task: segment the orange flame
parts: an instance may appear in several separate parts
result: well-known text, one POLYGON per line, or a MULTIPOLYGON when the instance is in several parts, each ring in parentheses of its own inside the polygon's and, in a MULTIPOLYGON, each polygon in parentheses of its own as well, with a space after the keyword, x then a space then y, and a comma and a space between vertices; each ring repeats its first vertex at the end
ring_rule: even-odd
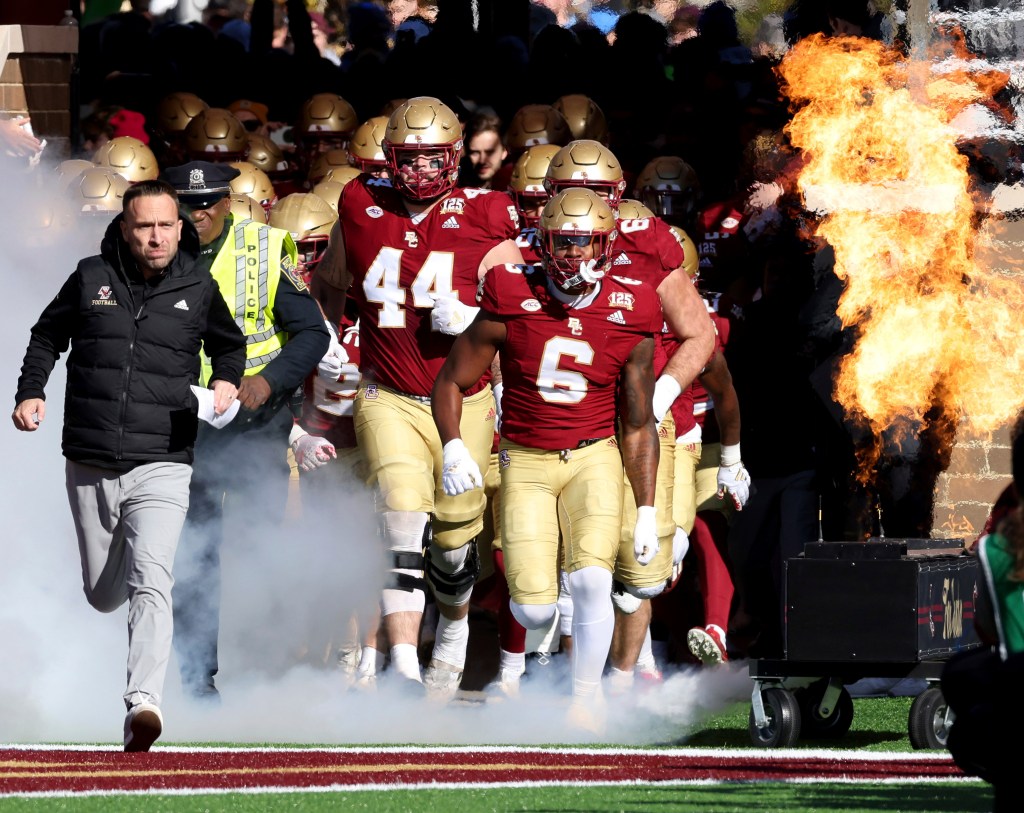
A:
POLYGON ((816 233, 835 249, 835 272, 846 284, 837 312, 844 326, 855 328, 857 339, 853 351, 843 359, 835 381, 835 396, 851 417, 865 421, 875 438, 920 424, 936 404, 971 434, 986 434, 1007 422, 1024 404, 1024 287, 1018 279, 979 264, 975 259, 978 237, 966 157, 957 150, 957 131, 949 124, 968 104, 991 103, 990 92, 1002 84, 988 72, 957 69, 940 75, 910 64, 902 54, 874 40, 815 36, 800 41, 785 57, 779 69, 796 112, 788 129, 792 143, 803 152, 804 164, 798 181, 806 207, 822 214, 816 233))

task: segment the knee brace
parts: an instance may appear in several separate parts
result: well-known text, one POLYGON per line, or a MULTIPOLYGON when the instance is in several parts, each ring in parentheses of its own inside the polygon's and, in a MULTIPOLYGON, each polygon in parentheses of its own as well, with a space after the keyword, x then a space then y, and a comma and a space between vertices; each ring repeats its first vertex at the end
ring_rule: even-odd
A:
POLYGON ((625 587, 621 582, 615 581, 611 595, 613 604, 618 611, 625 615, 630 615, 636 612, 641 605, 641 599, 628 592, 625 587))
POLYGON ((552 604, 536 605, 521 605, 511 600, 509 604, 512 614, 525 629, 540 629, 550 625, 554 618, 556 605, 552 604))
POLYGON ((388 572, 382 595, 381 604, 382 616, 398 612, 424 612, 426 584, 423 572, 423 550, 424 542, 429 533, 429 516, 423 512, 384 512, 381 516, 382 534, 388 549, 388 572))
MULTIPOLYGON (((621 585, 623 593, 634 600, 637 603, 633 610, 628 611, 629 613, 634 612, 639 606, 639 601, 654 598, 662 593, 666 587, 666 582, 661 582, 654 585, 641 587, 637 587, 630 585, 621 585)), ((615 598, 615 593, 613 590, 613 601, 615 598)))
POLYGON ((441 604, 449 606, 462 606, 469 601, 474 585, 480 573, 481 566, 475 538, 456 550, 443 550, 431 544, 427 545, 424 557, 424 567, 426 578, 432 589, 436 600, 441 604))

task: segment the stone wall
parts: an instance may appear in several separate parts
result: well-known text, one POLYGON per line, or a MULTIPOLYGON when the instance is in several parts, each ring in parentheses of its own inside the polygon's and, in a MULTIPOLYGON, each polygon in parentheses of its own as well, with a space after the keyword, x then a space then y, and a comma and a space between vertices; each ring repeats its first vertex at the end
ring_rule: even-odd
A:
POLYGON ((74 61, 77 57, 79 32, 76 26, 44 26, 10 25, 0 27, 0 60, 3 66, 0 76, 0 108, 6 115, 30 115, 35 135, 48 141, 47 154, 60 160, 70 155, 72 120, 71 84, 74 61))

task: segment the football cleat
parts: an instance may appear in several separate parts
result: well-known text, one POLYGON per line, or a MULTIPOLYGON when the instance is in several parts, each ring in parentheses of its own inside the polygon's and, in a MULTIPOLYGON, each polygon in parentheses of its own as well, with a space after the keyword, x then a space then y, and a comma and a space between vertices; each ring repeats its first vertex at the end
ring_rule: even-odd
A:
POLYGON ((704 628, 694 627, 687 633, 687 644, 691 653, 705 665, 716 665, 729 661, 723 633, 716 625, 709 625, 704 628))
POLYGON ((566 724, 569 732, 590 737, 599 737, 604 735, 607 729, 606 710, 604 702, 592 697, 585 700, 574 698, 570 704, 566 716, 566 724))
POLYGON ((495 699, 508 698, 519 698, 522 677, 524 673, 508 669, 501 669, 496 679, 486 687, 485 692, 495 699))
POLYGON ((430 664, 424 672, 423 681, 423 686, 428 700, 446 703, 454 698, 459 688, 462 677, 462 671, 456 671, 443 664, 439 665, 430 664))

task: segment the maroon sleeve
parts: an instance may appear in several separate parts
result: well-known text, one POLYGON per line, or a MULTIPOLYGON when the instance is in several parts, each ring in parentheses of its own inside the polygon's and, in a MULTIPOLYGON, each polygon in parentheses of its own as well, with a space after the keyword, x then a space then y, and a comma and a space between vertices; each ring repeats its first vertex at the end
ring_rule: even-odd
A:
POLYGON ((658 256, 666 273, 673 271, 682 266, 685 259, 684 250, 667 224, 659 218, 655 218, 655 227, 654 238, 658 256))

